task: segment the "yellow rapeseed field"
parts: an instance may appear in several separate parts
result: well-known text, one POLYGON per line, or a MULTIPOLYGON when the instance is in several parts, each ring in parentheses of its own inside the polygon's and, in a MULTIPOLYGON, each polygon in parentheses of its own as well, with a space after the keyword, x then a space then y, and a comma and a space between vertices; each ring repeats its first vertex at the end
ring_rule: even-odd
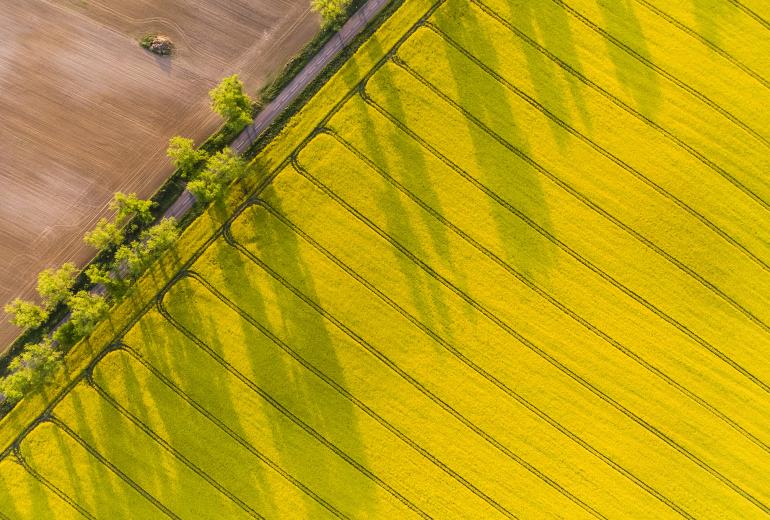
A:
POLYGON ((770 516, 770 115, 770 6, 759 0, 406 0, 254 161, 265 176, 242 183, 187 230, 179 245, 140 285, 111 321, 69 355, 69 372, 41 395, 25 401, 0 424, 5 458, 0 462, 0 517, 7 518, 484 518, 758 518, 770 516))

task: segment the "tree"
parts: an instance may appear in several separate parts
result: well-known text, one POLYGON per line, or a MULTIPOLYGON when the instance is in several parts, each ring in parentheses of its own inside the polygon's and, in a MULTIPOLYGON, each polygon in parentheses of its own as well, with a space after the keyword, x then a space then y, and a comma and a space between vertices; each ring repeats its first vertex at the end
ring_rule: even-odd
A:
POLYGON ((40 272, 38 276, 37 289, 38 293, 44 301, 48 309, 53 309, 57 305, 67 299, 74 284, 79 269, 72 263, 66 263, 56 270, 50 268, 40 272))
POLYGON ((203 171, 193 180, 187 184, 187 188, 197 199, 201 203, 206 204, 219 197, 223 187, 220 179, 215 175, 208 171, 203 171))
POLYGON ((8 367, 9 374, 0 381, 0 392, 4 397, 4 401, 13 404, 17 402, 25 395, 38 388, 62 365, 61 352, 53 347, 50 340, 47 338, 39 343, 26 345, 21 354, 12 360, 8 367))
POLYGON ((139 251, 138 242, 134 241, 131 245, 123 245, 119 247, 115 254, 115 270, 121 273, 127 272, 131 277, 136 278, 142 273, 144 267, 144 263, 139 251))
POLYGON ((85 273, 91 283, 95 285, 101 284, 105 286, 112 297, 120 297, 124 292, 126 288, 126 284, 122 278, 109 267, 93 264, 86 269, 85 273))
POLYGON ((350 3, 350 0, 311 0, 311 9, 321 15, 325 25, 333 25, 338 23, 342 18, 346 12, 350 3))
POLYGON ((17 298, 10 303, 4 306, 4 311, 11 316, 11 322, 15 325, 23 329, 34 328, 42 324, 48 317, 48 313, 40 306, 32 302, 17 298))
POLYGON ((232 150, 228 147, 219 152, 214 155, 207 161, 206 168, 210 172, 220 178, 224 185, 228 184, 234 180, 243 177, 246 171, 246 162, 239 156, 234 154, 232 150))
POLYGON ((68 348, 76 344, 80 340, 82 336, 78 334, 75 325, 68 321, 57 328, 53 335, 53 339, 63 348, 68 348))
POLYGON ((167 149, 167 156, 172 159, 173 164, 180 172, 183 178, 191 177, 195 172, 208 158, 208 153, 204 150, 194 148, 193 140, 178 136, 174 136, 169 141, 169 145, 167 149))
POLYGON ((99 250, 107 249, 116 245, 123 241, 123 233, 119 226, 103 218, 101 218, 93 230, 85 234, 84 239, 85 243, 99 250))
POLYGON ((223 192, 225 186, 234 180, 243 177, 246 172, 246 164, 242 158, 234 154, 230 148, 226 148, 210 157, 206 164, 205 168, 193 181, 189 182, 187 188, 204 204, 212 201, 220 196, 223 192))
POLYGON ((224 78, 219 85, 212 89, 209 93, 212 109, 224 118, 231 128, 239 129, 252 122, 252 111, 251 100, 244 92, 244 86, 237 74, 232 74, 234 75, 224 78))
POLYGON ((88 335, 99 321, 107 312, 109 307, 103 296, 95 295, 91 294, 86 291, 79 291, 70 297, 68 303, 71 311, 70 322, 78 336, 82 337, 88 335))
POLYGON ((118 272, 125 270, 134 278, 138 277, 150 263, 175 242, 179 234, 175 218, 171 217, 163 219, 156 225, 143 232, 138 240, 133 242, 129 245, 123 245, 115 252, 115 268, 118 272))
POLYGON ((146 224, 152 222, 153 218, 151 210, 156 204, 149 200, 139 199, 135 193, 127 194, 120 192, 116 192, 109 206, 111 210, 116 211, 115 221, 118 226, 124 226, 131 218, 136 217, 141 223, 146 224))
POLYGON ((140 240, 142 244, 142 249, 147 263, 157 258, 176 241, 179 235, 179 231, 175 217, 163 218, 159 223, 142 233, 140 240))

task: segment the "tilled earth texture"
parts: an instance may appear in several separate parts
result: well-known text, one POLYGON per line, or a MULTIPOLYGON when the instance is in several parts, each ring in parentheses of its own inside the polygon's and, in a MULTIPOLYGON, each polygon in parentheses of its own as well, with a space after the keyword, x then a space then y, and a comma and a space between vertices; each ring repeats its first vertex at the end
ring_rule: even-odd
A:
MULTIPOLYGON (((5 1, 0 9, 0 170, 0 305, 19 295, 30 296, 37 271, 69 260, 84 261, 94 252, 82 244, 81 237, 106 210, 106 205, 114 192, 120 190, 148 196, 158 188, 172 171, 164 152, 168 138, 178 133, 200 141, 217 128, 220 119, 209 112, 207 92, 223 76, 238 72, 253 93, 315 34, 319 21, 304 0, 88 0, 26 0, 22 2, 5 1), (177 46, 174 57, 159 57, 142 49, 137 41, 148 32, 168 35, 177 46)), ((4 349, 18 330, 1 318, 0 345, 4 349)))

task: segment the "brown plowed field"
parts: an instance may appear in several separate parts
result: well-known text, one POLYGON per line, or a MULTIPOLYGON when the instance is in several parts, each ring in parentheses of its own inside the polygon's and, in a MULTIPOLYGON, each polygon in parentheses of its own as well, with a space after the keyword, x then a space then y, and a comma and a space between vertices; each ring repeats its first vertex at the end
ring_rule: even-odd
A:
MULTIPOLYGON (((113 192, 120 190, 147 196, 154 192, 171 172, 164 151, 168 137, 179 134, 201 140, 218 127, 219 119, 208 108, 207 92, 221 77, 237 71, 245 81, 250 91, 255 91, 313 36, 318 27, 318 17, 308 12, 308 0, 152 0, 58 0, 50 1, 28 0, 6 5, 0 18, 0 231, 0 305, 16 296, 31 296, 37 271, 70 260, 85 261, 94 253, 82 244, 81 236, 104 212, 113 192), (149 31, 169 35, 178 47, 173 58, 159 58, 138 47, 137 40, 149 31)), ((0 322, 0 352, 19 331, 2 318, 0 322)))

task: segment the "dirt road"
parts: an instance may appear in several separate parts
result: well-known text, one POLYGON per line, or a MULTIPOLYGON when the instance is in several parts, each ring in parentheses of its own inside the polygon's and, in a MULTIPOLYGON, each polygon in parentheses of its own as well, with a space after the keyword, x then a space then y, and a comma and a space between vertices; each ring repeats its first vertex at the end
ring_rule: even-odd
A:
MULTIPOLYGON (((308 11, 308 0, 159 0, 143 2, 132 0, 31 0, 6 6, 0 20, 0 147, 0 305, 16 296, 30 297, 38 271, 71 260, 83 262, 94 253, 81 243, 81 237, 106 210, 107 203, 115 191, 133 191, 147 197, 172 173, 164 152, 168 137, 179 134, 202 140, 220 124, 208 107, 207 91, 223 76, 237 71, 253 92, 317 32, 318 19, 308 11), (169 35, 178 45, 174 58, 159 58, 141 49, 136 40, 150 31, 169 35)), ((0 325, 0 350, 4 348, 19 331, 4 320, 0 325)))

